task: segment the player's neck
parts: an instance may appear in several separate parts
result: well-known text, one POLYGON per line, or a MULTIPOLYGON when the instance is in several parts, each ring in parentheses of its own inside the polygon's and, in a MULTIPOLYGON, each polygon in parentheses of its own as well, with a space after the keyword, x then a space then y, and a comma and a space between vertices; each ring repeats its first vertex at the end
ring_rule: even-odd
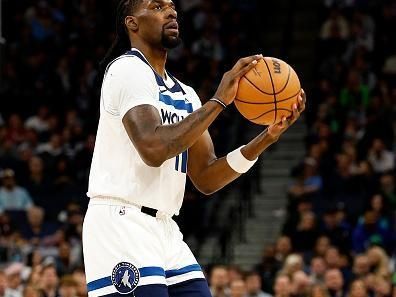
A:
POLYGON ((137 45, 137 43, 134 47, 142 52, 145 57, 148 61, 151 66, 161 77, 166 78, 165 70, 165 66, 167 57, 167 51, 163 49, 158 49, 151 47, 143 45, 137 45))

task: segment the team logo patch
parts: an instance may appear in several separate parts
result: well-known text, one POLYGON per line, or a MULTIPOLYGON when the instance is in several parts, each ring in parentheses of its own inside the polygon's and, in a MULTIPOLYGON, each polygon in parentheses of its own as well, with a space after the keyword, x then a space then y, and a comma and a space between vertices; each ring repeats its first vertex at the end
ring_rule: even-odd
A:
POLYGON ((127 262, 121 262, 114 267, 111 278, 112 282, 114 286, 120 294, 128 294, 134 291, 137 287, 140 277, 139 269, 132 264, 127 262))

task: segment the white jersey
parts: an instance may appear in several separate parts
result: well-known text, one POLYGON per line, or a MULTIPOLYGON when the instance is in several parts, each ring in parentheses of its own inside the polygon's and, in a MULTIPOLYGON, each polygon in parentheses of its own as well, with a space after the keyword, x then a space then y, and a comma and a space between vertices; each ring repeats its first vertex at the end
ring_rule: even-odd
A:
POLYGON ((90 172, 88 191, 87 195, 91 198, 100 197, 109 197, 118 198, 131 203, 156 209, 170 215, 178 214, 181 207, 184 195, 187 169, 188 151, 166 161, 158 168, 148 166, 143 161, 129 138, 122 122, 124 115, 133 107, 144 104, 152 105, 157 109, 161 117, 163 125, 175 123, 183 119, 195 110, 201 107, 200 99, 192 88, 183 84, 168 74, 166 82, 154 71, 141 52, 135 49, 115 60, 108 68, 103 81, 100 104, 100 116, 95 147, 90 172))

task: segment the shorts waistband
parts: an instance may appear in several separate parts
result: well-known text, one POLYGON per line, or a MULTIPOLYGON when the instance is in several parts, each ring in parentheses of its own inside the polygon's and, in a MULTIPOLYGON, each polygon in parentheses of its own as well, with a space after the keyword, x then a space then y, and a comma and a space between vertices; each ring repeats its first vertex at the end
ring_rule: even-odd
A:
POLYGON ((165 218, 171 218, 172 216, 162 211, 152 208, 144 206, 139 205, 122 198, 115 197, 101 196, 96 196, 91 198, 90 199, 90 204, 97 205, 113 205, 125 207, 132 207, 136 208, 142 212, 153 217, 162 219, 165 218))

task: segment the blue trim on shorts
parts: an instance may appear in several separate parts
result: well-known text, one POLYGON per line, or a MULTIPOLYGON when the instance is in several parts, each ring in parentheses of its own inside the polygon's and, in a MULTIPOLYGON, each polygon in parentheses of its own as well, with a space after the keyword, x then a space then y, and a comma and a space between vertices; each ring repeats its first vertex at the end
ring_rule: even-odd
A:
POLYGON ((200 271, 202 270, 199 264, 194 264, 175 270, 169 270, 165 272, 166 276, 166 278, 170 278, 171 277, 180 275, 185 274, 189 272, 196 271, 200 271))
MULTIPOLYGON (((194 271, 202 271, 200 265, 194 264, 179 269, 173 270, 164 271, 164 269, 160 267, 144 267, 139 269, 140 277, 157 276, 162 276, 168 278, 188 273, 194 271)), ((113 285, 111 279, 111 275, 100 279, 98 279, 88 283, 87 286, 88 292, 100 289, 109 286, 113 285)))

